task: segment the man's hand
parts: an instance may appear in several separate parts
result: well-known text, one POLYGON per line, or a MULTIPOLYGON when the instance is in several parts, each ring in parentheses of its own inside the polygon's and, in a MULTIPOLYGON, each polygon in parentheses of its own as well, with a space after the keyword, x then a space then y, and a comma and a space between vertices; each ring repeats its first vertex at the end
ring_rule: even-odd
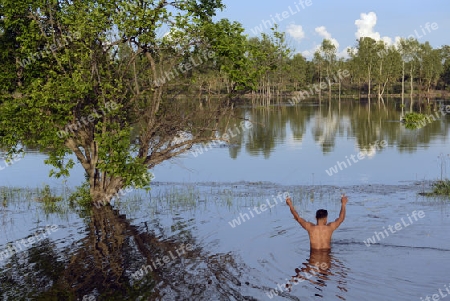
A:
POLYGON ((344 193, 341 198, 341 203, 344 207, 347 203, 348 201, 347 195, 346 197, 344 193))
POLYGON ((336 230, 345 219, 346 211, 346 205, 348 201, 348 199, 346 195, 344 194, 342 194, 341 199, 341 208, 339 216, 334 222, 329 223, 329 225, 332 229, 333 231, 336 230))
POLYGON ((286 203, 290 208, 291 213, 293 214, 294 218, 305 230, 309 231, 314 224, 308 222, 299 216, 299 215, 292 204, 292 201, 290 197, 288 196, 286 199, 286 203))
POLYGON ((292 201, 290 197, 287 197, 286 199, 286 203, 290 208, 292 205, 292 201))

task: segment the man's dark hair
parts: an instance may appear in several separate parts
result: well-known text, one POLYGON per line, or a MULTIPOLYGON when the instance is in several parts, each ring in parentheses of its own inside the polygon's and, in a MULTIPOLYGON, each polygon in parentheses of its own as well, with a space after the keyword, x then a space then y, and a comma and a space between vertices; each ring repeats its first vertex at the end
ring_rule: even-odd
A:
POLYGON ((327 210, 323 209, 320 209, 316 211, 316 219, 327 218, 328 214, 327 210))

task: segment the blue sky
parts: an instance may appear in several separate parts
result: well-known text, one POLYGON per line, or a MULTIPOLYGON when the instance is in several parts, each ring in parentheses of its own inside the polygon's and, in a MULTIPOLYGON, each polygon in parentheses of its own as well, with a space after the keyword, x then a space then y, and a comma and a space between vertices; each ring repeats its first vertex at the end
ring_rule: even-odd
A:
POLYGON ((266 34, 270 32, 269 25, 273 18, 278 23, 280 30, 286 32, 289 43, 292 48, 308 57, 312 54, 325 37, 332 40, 338 47, 338 53, 346 53, 346 47, 355 47, 357 36, 369 36, 391 43, 395 43, 396 37, 407 37, 411 35, 415 37, 421 42, 429 41, 433 47, 437 48, 443 45, 450 45, 450 0, 377 0, 349 0, 343 1, 321 0, 278 0, 274 1, 236 0, 222 0, 226 7, 224 11, 218 13, 218 17, 237 21, 241 23, 249 36, 255 36, 255 28, 260 27, 266 34))

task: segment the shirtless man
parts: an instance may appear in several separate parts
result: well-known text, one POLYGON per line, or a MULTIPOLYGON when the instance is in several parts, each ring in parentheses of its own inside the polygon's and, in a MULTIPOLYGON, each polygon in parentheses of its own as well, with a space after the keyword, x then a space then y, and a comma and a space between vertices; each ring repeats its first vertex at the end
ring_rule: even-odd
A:
POLYGON ((339 216, 334 222, 327 223, 327 218, 328 214, 327 210, 321 209, 317 210, 316 215, 317 223, 316 225, 310 222, 308 222, 299 216, 292 204, 290 197, 287 197, 286 202, 289 207, 291 212, 293 215, 295 220, 299 222, 302 227, 308 232, 310 240, 310 246, 311 250, 331 250, 331 238, 333 233, 340 225, 344 221, 346 212, 347 196, 343 195, 341 199, 341 208, 339 216))

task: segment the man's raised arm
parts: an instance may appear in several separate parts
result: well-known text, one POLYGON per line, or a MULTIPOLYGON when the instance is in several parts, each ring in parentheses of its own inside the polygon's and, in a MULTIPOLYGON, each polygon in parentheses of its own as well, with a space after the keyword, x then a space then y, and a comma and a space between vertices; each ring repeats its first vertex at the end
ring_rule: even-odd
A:
POLYGON ((314 224, 308 222, 299 216, 299 215, 292 204, 292 200, 288 196, 286 199, 286 203, 290 208, 290 210, 293 215, 295 220, 298 221, 303 228, 308 231, 314 224))
POLYGON ((343 195, 341 198, 341 208, 339 216, 334 222, 329 223, 329 227, 330 225, 333 229, 333 230, 337 229, 340 225, 345 219, 346 211, 346 205, 348 201, 348 200, 347 196, 343 195))

